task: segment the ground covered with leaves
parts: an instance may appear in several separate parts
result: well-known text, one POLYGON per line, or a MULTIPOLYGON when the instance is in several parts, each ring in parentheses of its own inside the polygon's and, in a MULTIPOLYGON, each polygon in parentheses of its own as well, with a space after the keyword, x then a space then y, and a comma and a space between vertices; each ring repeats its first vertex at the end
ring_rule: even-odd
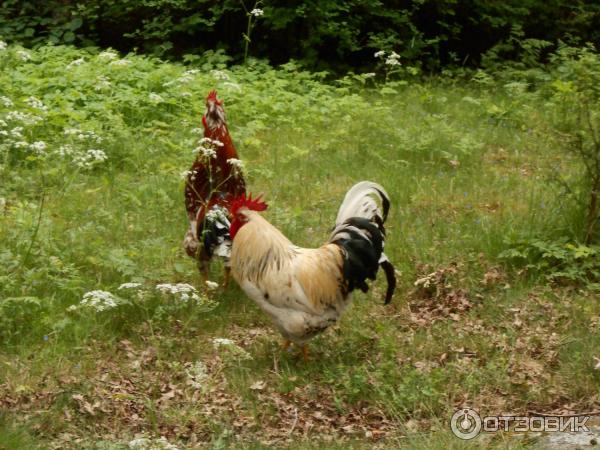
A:
MULTIPOLYGON (((325 82, 326 73, 306 73, 292 63, 276 68, 254 61, 243 67, 227 67, 218 54, 187 58, 185 66, 133 55, 50 46, 34 51, 14 46, 0 46, 0 431, 0 448, 182 449, 187 448, 459 448, 536 446, 538 437, 505 433, 485 434, 467 443, 452 436, 447 422, 457 408, 469 406, 484 414, 582 413, 600 409, 600 306, 598 302, 598 248, 578 241, 583 217, 576 196, 581 164, 563 148, 564 135, 555 131, 571 85, 568 54, 547 70, 445 75, 434 80, 396 79, 388 74, 362 74, 325 82), (355 182, 366 178, 383 184, 392 198, 386 252, 398 269, 399 285, 391 305, 383 306, 384 282, 378 281, 367 295, 360 293, 340 323, 312 341, 309 362, 283 349, 268 320, 237 287, 204 286, 193 262, 180 247, 188 223, 183 203, 183 176, 197 152, 205 94, 215 87, 224 101, 232 136, 243 161, 250 190, 269 201, 268 218, 300 246, 318 246, 325 240, 345 191, 355 182)), ((211 279, 222 282, 220 263, 213 264, 211 279)))

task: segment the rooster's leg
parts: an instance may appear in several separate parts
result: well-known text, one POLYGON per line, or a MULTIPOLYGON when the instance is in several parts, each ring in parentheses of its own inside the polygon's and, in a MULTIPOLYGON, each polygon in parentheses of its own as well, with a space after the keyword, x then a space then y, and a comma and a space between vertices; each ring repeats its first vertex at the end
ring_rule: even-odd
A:
POLYGON ((204 286, 207 283, 205 282, 209 280, 209 263, 200 257, 198 260, 198 267, 202 280, 204 286))
POLYGON ((228 266, 224 267, 224 276, 223 287, 226 288, 227 288, 229 283, 231 270, 228 266))
POLYGON ((309 358, 309 353, 308 346, 307 344, 303 344, 302 349, 302 354, 304 361, 304 362, 308 362, 309 358))
POLYGON ((291 344, 291 341, 285 338, 282 344, 282 349, 283 351, 287 351, 291 344))

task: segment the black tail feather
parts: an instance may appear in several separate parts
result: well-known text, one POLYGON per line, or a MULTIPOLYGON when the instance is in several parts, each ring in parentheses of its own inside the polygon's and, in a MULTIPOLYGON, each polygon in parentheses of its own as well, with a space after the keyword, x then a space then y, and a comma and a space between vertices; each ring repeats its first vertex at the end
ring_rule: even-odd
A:
POLYGON ((389 304, 395 291, 396 285, 395 269, 394 268, 390 261, 386 260, 380 263, 380 264, 383 269, 386 276, 387 284, 387 289, 384 304, 389 304))
POLYGON ((386 259, 380 263, 383 250, 384 232, 375 224, 366 219, 359 217, 354 217, 349 219, 344 223, 344 227, 340 227, 337 234, 331 241, 343 248, 345 252, 343 271, 347 285, 348 293, 357 288, 364 292, 368 292, 367 278, 374 281, 380 265, 382 266, 387 278, 388 286, 385 303, 390 303, 396 284, 393 265, 386 259))
POLYGON ((390 207, 390 199, 382 185, 368 181, 362 181, 357 183, 348 190, 338 210, 335 227, 330 238, 330 242, 335 243, 344 249, 344 278, 348 291, 358 288, 364 292, 368 291, 367 279, 374 280, 381 264, 386 276, 388 285, 385 300, 386 304, 390 302, 396 286, 395 272, 393 266, 383 252, 385 236, 384 224, 387 218, 390 207))

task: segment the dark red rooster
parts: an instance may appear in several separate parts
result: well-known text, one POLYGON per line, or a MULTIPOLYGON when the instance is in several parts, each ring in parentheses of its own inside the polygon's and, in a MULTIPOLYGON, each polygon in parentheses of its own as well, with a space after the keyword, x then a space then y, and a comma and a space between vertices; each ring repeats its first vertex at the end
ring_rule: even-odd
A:
POLYGON ((238 155, 229 134, 222 100, 217 99, 217 93, 213 90, 207 96, 205 113, 202 118, 204 129, 204 137, 201 141, 196 158, 186 177, 185 194, 185 203, 190 226, 184 239, 183 245, 188 255, 198 260, 198 268, 207 281, 209 263, 214 255, 225 258, 225 284, 227 284, 229 272, 228 265, 231 246, 228 206, 231 199, 246 193, 245 184, 238 155))

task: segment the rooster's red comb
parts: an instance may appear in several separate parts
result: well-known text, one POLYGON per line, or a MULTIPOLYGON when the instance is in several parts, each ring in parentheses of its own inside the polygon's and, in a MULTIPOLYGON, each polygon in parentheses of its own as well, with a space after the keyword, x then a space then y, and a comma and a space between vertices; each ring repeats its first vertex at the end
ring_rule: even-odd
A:
POLYGON ((232 215, 235 215, 240 208, 244 207, 250 210, 255 211, 263 211, 267 209, 268 205, 261 200, 261 195, 254 199, 252 199, 251 193, 247 198, 245 194, 243 194, 236 198, 231 202, 230 211, 232 215))
POLYGON ((211 90, 208 94, 206 100, 208 102, 213 102, 217 104, 217 105, 221 105, 222 103, 222 101, 217 99, 217 94, 216 90, 211 90))

